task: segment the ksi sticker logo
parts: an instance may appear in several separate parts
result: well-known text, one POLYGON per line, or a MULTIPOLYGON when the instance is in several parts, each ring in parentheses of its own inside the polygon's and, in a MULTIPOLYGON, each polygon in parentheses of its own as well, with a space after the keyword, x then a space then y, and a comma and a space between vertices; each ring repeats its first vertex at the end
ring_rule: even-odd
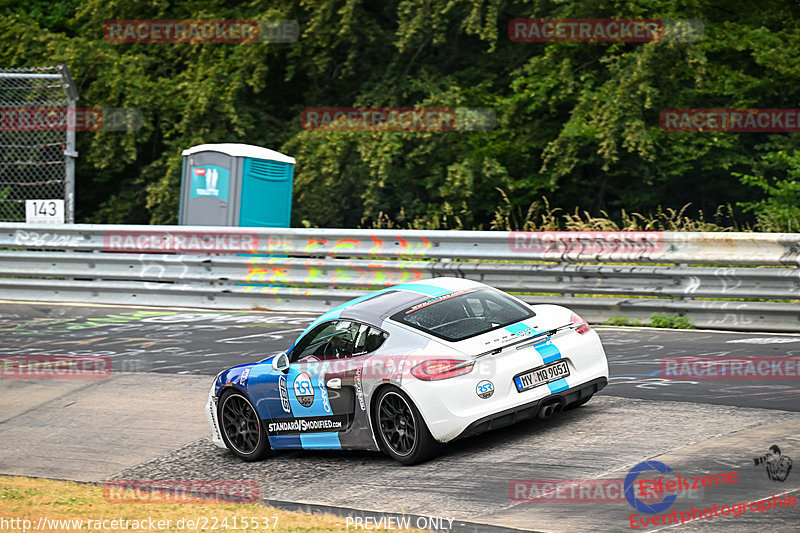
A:
POLYGON ((314 389, 310 377, 307 373, 302 372, 295 378, 293 386, 295 394, 299 403, 305 407, 309 407, 312 405, 314 398, 314 389))
POLYGON ((239 380, 241 386, 245 387, 251 370, 251 368, 246 368, 242 373, 239 380))
POLYGON ((279 385, 281 404, 283 411, 291 415, 291 409, 288 395, 287 382, 286 377, 282 374, 279 378, 279 385))
POLYGON ((483 399, 487 399, 493 395, 494 391, 494 387, 491 381, 483 380, 476 385, 476 393, 479 397, 483 399))

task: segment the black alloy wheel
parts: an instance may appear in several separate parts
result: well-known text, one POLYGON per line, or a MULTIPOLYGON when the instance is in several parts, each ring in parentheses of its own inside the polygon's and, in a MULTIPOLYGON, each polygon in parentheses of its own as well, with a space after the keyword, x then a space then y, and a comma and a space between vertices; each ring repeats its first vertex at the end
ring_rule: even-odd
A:
POLYGON ((433 455, 438 450, 438 444, 429 431, 419 411, 405 394, 397 388, 388 387, 381 390, 376 401, 375 416, 376 428, 381 446, 386 453, 396 460, 405 465, 415 464, 424 461, 433 455))
POLYGON ((379 422, 384 441, 391 451, 400 456, 406 456, 413 450, 417 433, 416 422, 408 404, 399 394, 391 392, 383 396, 379 409, 379 422))
POLYGON ((250 461, 258 460, 264 456, 269 448, 266 436, 261 421, 251 403, 240 393, 232 390, 227 392, 220 398, 219 417, 220 425, 224 442, 233 453, 243 459, 250 461))

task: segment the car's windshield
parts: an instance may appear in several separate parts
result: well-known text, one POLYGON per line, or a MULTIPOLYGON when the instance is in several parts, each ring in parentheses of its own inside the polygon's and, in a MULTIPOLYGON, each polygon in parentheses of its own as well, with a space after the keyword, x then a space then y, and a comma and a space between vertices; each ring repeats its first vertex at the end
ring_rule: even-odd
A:
POLYGON ((392 316, 393 320, 401 322, 451 342, 463 340, 485 332, 518 322, 535 315, 531 309, 519 303, 500 292, 486 289, 475 289, 451 294, 429 300, 399 312, 392 316))

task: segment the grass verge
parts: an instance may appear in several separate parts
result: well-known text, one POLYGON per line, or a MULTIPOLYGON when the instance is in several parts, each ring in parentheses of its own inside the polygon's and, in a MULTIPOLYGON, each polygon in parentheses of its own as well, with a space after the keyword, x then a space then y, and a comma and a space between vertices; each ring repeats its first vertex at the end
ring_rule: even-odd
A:
POLYGON ((666 313, 652 313, 650 323, 643 323, 641 319, 630 318, 626 316, 612 317, 605 321, 603 325, 622 326, 655 327, 658 328, 683 329, 696 329, 689 317, 678 315, 670 315, 666 313))
MULTIPOLYGON (((102 485, 89 484, 20 477, 0 477, 0 530, 12 532, 23 531, 23 526, 27 524, 27 530, 54 531, 110 532, 161 531, 190 531, 194 532, 229 531, 268 531, 317 533, 347 531, 346 518, 330 515, 289 512, 258 504, 212 503, 187 504, 173 503, 122 503, 108 502, 104 498, 102 485), (196 527, 190 528, 187 520, 193 520, 196 527), (256 527, 252 527, 252 518, 257 518, 256 527), (246 529, 242 522, 246 519, 249 524, 246 529)), ((374 529, 371 531, 390 531, 387 529, 374 529)))

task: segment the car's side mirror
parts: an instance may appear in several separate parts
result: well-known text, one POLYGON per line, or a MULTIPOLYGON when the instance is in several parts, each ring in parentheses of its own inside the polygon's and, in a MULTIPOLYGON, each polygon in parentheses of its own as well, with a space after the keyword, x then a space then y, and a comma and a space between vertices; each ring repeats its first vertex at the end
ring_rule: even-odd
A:
POLYGON ((277 371, 283 372, 287 372, 290 366, 288 355, 286 353, 282 353, 273 358, 272 363, 272 368, 277 371))

